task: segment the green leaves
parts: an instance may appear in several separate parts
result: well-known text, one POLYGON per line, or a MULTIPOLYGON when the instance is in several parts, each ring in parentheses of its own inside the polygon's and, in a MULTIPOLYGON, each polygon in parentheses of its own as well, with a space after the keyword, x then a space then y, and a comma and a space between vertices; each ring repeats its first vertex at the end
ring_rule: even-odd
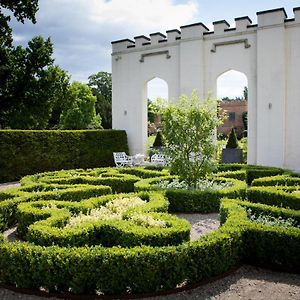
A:
POLYGON ((111 73, 103 72, 99 72, 88 77, 89 80, 88 85, 91 87, 93 94, 96 98, 96 113, 100 115, 102 119, 102 123, 103 127, 107 129, 112 127, 112 80, 111 73))
POLYGON ((162 116, 163 132, 166 142, 166 154, 169 158, 169 165, 172 173, 176 174, 190 186, 195 186, 197 181, 201 178, 204 178, 213 171, 215 164, 215 156, 217 148, 214 137, 216 129, 222 122, 222 116, 218 116, 218 110, 217 101, 210 99, 201 102, 196 92, 193 92, 190 98, 186 96, 181 96, 178 103, 171 103, 161 109, 162 116))
POLYGON ((62 113, 60 119, 60 127, 63 129, 75 129, 98 128, 102 128, 101 123, 101 119, 99 115, 96 115, 95 105, 96 99, 88 85, 79 82, 75 82, 70 85, 69 91, 69 96, 63 108, 62 113))

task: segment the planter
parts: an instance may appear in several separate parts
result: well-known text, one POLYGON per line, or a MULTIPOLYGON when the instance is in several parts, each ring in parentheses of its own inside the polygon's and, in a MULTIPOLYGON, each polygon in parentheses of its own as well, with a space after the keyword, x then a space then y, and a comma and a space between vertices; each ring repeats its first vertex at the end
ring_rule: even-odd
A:
POLYGON ((222 150, 222 163, 241 163, 243 158, 242 149, 236 148, 234 149, 226 148, 222 150))

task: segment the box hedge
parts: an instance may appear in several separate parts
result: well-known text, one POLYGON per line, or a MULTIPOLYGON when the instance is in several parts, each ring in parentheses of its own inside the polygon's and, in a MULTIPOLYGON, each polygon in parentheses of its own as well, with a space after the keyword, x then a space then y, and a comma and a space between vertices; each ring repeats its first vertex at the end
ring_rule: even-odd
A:
MULTIPOLYGON (((143 206, 134 208, 134 212, 147 213, 160 216, 169 208, 165 197, 169 191, 150 192, 146 190, 156 189, 154 183, 163 179, 171 180, 175 176, 168 176, 165 171, 158 174, 146 172, 142 170, 126 169, 122 173, 115 168, 50 172, 26 177, 22 182, 22 187, 0 195, 0 219, 12 225, 18 220, 21 233, 34 243, 26 241, 9 242, 0 234, 0 281, 22 287, 48 290, 59 292, 118 294, 152 292, 173 288, 179 285, 192 283, 221 274, 243 262, 299 273, 300 229, 293 227, 287 229, 259 224, 250 221, 247 215, 247 209, 251 208, 255 213, 263 212, 272 216, 293 217, 298 223, 300 219, 299 192, 295 191, 294 186, 254 186, 248 189, 248 202, 244 199, 247 185, 245 181, 239 181, 235 179, 218 177, 222 181, 233 181, 233 186, 219 191, 218 197, 206 194, 204 204, 199 204, 200 195, 186 194, 184 198, 181 192, 175 191, 173 204, 182 209, 203 211, 220 207, 221 227, 195 241, 179 242, 182 237, 187 235, 185 230, 180 238, 170 235, 168 242, 170 246, 158 242, 159 238, 155 237, 151 245, 136 245, 144 243, 144 234, 133 236, 121 235, 117 246, 105 247, 90 240, 89 231, 81 231, 77 237, 70 235, 71 240, 66 243, 68 235, 60 239, 59 231, 71 214, 76 214, 81 211, 85 212, 94 207, 100 207, 102 202, 117 197, 129 197, 134 194, 109 195, 99 196, 92 193, 107 193, 115 189, 112 185, 101 191, 95 190, 93 185, 107 179, 115 181, 114 186, 118 185, 118 181, 131 176, 140 197, 149 201, 143 206), (57 204, 58 210, 48 210, 38 209, 49 203, 57 204), (239 197, 243 200, 219 199, 223 197, 239 197), (91 192, 83 191, 85 186, 91 188, 91 192), (128 242, 131 238, 136 241, 132 244, 128 242), (150 194, 156 195, 150 202, 150 194), (50 232, 53 228, 58 232, 50 232), (161 175, 155 178, 147 177, 161 175)), ((222 176, 235 177, 244 176, 240 169, 233 168, 232 173, 222 176)), ((136 233, 135 228, 125 225, 126 230, 136 233)), ((108 228, 109 235, 116 237, 114 229, 108 228)), ((127 189, 126 184, 120 185, 120 189, 127 189)))
POLYGON ((108 166, 113 165, 113 157, 112 153, 122 151, 128 152, 127 137, 125 131, 109 130, 72 130, 64 131, 56 130, 48 131, 42 130, 38 131, 24 130, 0 130, 0 182, 6 182, 19 179, 23 176, 45 171, 52 170, 79 168, 88 168, 100 166, 108 166))

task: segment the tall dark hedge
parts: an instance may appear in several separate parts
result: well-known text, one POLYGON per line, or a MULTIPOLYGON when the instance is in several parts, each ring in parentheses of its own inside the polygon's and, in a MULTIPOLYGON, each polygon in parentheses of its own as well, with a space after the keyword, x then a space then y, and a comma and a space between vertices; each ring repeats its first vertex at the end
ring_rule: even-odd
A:
POLYGON ((37 131, 23 130, 0 130, 0 182, 6 182, 18 179, 23 176, 46 171, 77 168, 88 168, 106 166, 113 166, 113 157, 112 153, 122 151, 128 152, 127 136, 125 131, 109 130, 68 130, 64 131, 56 130, 41 130, 37 131))

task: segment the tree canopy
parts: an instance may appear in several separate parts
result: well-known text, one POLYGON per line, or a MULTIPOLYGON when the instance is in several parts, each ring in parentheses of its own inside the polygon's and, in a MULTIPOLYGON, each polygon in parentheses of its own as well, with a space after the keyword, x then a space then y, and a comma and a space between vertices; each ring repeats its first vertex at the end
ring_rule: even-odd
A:
POLYGON ((96 113, 100 115, 102 119, 102 123, 103 127, 108 129, 112 127, 112 78, 110 73, 106 72, 99 72, 88 77, 89 80, 88 85, 91 87, 93 94, 96 98, 96 113))
POLYGON ((96 115, 95 105, 96 99, 88 85, 79 82, 75 82, 71 84, 69 91, 69 96, 62 111, 60 122, 60 127, 63 129, 70 129, 101 128, 101 119, 99 115, 96 115))

